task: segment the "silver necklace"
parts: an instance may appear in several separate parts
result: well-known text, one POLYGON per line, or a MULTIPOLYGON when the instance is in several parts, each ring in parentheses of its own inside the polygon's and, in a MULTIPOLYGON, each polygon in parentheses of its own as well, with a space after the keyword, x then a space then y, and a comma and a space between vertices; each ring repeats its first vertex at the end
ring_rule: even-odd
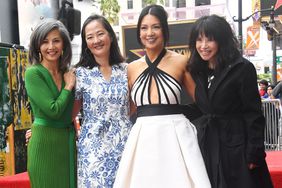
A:
POLYGON ((208 78, 208 90, 210 88, 212 81, 215 77, 214 75, 209 75, 208 78))

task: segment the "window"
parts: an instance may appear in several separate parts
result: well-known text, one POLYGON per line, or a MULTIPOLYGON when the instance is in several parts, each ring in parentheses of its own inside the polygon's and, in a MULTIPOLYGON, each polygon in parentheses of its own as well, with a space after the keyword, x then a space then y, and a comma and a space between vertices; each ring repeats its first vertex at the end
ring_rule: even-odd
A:
POLYGON ((127 0, 127 8, 129 9, 133 9, 133 0, 127 0))
POLYGON ((195 0, 195 6, 208 5, 212 4, 211 3, 210 0, 195 0))
POLYGON ((184 7, 186 7, 186 0, 173 0, 173 7, 179 8, 184 7))

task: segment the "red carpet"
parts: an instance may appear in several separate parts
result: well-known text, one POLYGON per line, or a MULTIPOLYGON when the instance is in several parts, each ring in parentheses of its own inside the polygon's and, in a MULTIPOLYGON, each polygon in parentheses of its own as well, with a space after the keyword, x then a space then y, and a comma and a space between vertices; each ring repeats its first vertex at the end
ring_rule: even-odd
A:
POLYGON ((274 188, 282 188, 282 151, 273 151, 271 152, 267 152, 267 156, 266 159, 271 176, 274 186, 274 188))
MULTIPOLYGON (((272 152, 267 152, 267 156, 266 159, 270 172, 274 186, 274 188, 282 188, 282 151, 274 151, 272 152)), ((27 172, 25 172, 23 173, 17 174, 13 176, 0 177, 0 188, 30 188, 30 185, 28 176, 27 172)))
POLYGON ((23 172, 25 173, 20 173, 12 176, 8 176, 2 177, 0 179, 0 188, 30 188, 30 184, 29 179, 27 172, 23 172))

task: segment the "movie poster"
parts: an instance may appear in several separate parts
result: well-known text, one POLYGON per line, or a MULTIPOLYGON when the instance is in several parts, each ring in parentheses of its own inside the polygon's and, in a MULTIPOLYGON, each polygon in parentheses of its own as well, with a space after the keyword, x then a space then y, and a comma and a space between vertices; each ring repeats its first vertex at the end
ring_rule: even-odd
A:
POLYGON ((14 115, 14 125, 15 130, 20 130, 30 128, 32 121, 31 109, 27 94, 25 88, 24 77, 24 73, 28 65, 28 52, 22 49, 17 49, 11 48, 10 51, 10 59, 11 81, 11 94, 13 103, 14 115))
POLYGON ((6 145, 6 130, 9 125, 13 122, 13 115, 12 104, 10 96, 10 89, 8 73, 9 71, 9 63, 8 65, 9 57, 9 49, 4 48, 0 49, 0 150, 1 150, 5 149, 6 145))
POLYGON ((13 134, 14 132, 12 124, 13 122, 13 106, 11 98, 11 94, 10 75, 9 73, 10 69, 9 65, 10 65, 9 60, 10 48, 4 48, 0 47, 0 176, 11 175, 15 174, 14 161, 14 141, 13 143, 14 138, 13 134))

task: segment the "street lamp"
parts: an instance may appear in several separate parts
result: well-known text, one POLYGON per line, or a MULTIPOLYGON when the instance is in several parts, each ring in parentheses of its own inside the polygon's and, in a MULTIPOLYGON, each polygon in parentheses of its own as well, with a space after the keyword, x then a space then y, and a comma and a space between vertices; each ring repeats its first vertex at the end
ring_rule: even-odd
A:
POLYGON ((242 43, 242 22, 247 20, 253 16, 254 15, 261 12, 270 12, 270 17, 269 22, 263 21, 265 22, 261 22, 262 26, 266 31, 268 35, 268 40, 271 40, 272 42, 273 57, 272 72, 272 84, 276 84, 277 82, 277 74, 276 55, 276 33, 280 33, 275 28, 274 11, 274 7, 272 6, 271 8, 267 9, 263 9, 256 11, 250 15, 243 19, 242 16, 242 0, 239 0, 239 18, 235 20, 235 16, 233 16, 233 20, 234 22, 238 22, 238 33, 239 49, 242 54, 243 54, 242 43))
MULTIPOLYGON (((262 22, 264 24, 268 24, 269 31, 271 31, 272 32, 275 25, 274 16, 274 9, 272 5, 272 7, 268 9, 264 9, 256 11, 250 15, 245 18, 242 18, 242 12, 240 10, 241 9, 239 5, 239 17, 238 19, 235 19, 236 16, 233 16, 232 18, 234 22, 238 22, 238 32, 239 48, 241 52, 243 52, 242 47, 242 23, 250 18, 254 15, 261 12, 266 12, 270 11, 270 19, 269 23, 265 22, 266 23, 262 22)), ((239 2, 242 1, 240 0, 239 0, 239 2)), ((240 5, 240 3, 238 4, 240 5)), ((266 31, 268 31, 267 29, 266 31)))

